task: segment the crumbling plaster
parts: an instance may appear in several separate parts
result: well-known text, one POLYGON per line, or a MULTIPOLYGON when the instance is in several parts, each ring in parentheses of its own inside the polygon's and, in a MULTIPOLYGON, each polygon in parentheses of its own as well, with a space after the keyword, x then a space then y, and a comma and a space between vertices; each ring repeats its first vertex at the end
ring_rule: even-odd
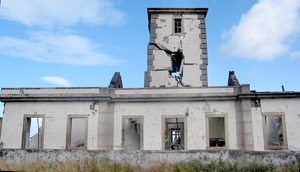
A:
POLYGON ((162 130, 162 117, 165 116, 181 116, 187 114, 187 146, 189 150, 198 149, 206 149, 206 139, 205 114, 220 114, 228 116, 228 131, 229 141, 228 145, 229 149, 237 149, 236 137, 235 116, 235 106, 234 102, 228 101, 209 101, 207 102, 158 102, 138 103, 133 102, 129 103, 123 102, 116 103, 115 107, 114 144, 114 149, 119 150, 121 149, 122 117, 123 115, 130 116, 134 116, 146 114, 148 115, 144 115, 144 150, 162 150, 162 134, 165 134, 162 130))
MULTIPOLYGON (((125 118, 123 122, 125 123, 122 125, 124 130, 124 138, 122 138, 124 142, 122 147, 126 150, 139 150, 141 149, 141 145, 143 141, 139 140, 144 138, 141 137, 142 134, 137 132, 133 126, 128 118, 125 118)), ((139 124, 142 125, 142 120, 140 117, 139 121, 140 120, 139 124)), ((123 133, 122 134, 123 136, 123 133)), ((143 147, 142 148, 143 150, 143 147)))
POLYGON ((94 102, 66 102, 62 103, 58 102, 37 102, 33 103, 29 102, 11 102, 6 104, 6 110, 3 119, 4 120, 2 134, 1 139, 4 148, 21 148, 23 126, 24 114, 32 115, 37 114, 45 115, 44 146, 45 149, 66 149, 66 143, 67 119, 68 115, 88 115, 88 132, 87 149, 94 150, 92 149, 97 149, 98 127, 98 118, 97 111, 91 110, 90 106, 94 102))
MULTIPOLYGON (((1 139, 4 148, 21 148, 23 120, 25 115, 45 115, 45 132, 44 149, 65 149, 66 143, 67 115, 88 115, 88 134, 87 149, 109 150, 113 149, 118 150, 122 149, 121 144, 122 140, 122 117, 127 116, 144 116, 144 144, 143 148, 146 150, 162 150, 162 118, 170 116, 174 117, 187 115, 187 128, 186 133, 187 147, 189 150, 196 149, 206 149, 206 132, 205 115, 225 115, 228 119, 228 149, 264 150, 264 145, 262 123, 262 113, 283 112, 285 116, 287 132, 287 137, 288 149, 299 151, 300 147, 299 142, 299 126, 300 110, 298 106, 300 102, 300 98, 278 98, 285 95, 276 93, 277 98, 262 98, 258 107, 251 106, 251 99, 246 96, 253 96, 249 89, 249 85, 242 85, 238 87, 180 88, 166 88, 162 89, 154 88, 130 89, 120 89, 88 88, 88 90, 81 88, 53 88, 53 94, 44 94, 43 89, 2 89, 1 100, 6 101, 3 122, 3 130, 1 139), (82 97, 79 101, 74 101, 82 97), (90 94, 91 91, 96 93, 90 94)), ((45 88, 47 91, 52 89, 45 88)))
POLYGON ((204 14, 198 14, 196 13, 192 14, 180 13, 176 14, 170 13, 162 13, 160 14, 149 14, 151 19, 150 22, 150 42, 148 46, 148 68, 145 74, 145 87, 177 87, 183 86, 196 87, 207 86, 207 46, 206 39, 205 18, 204 14), (180 72, 181 83, 179 83, 174 76, 169 73, 172 69, 172 63, 171 56, 161 49, 162 48, 169 51, 174 52, 181 50, 184 58, 181 67, 182 68, 180 72), (173 22, 174 18, 182 18, 182 33, 174 33, 173 22), (158 45, 160 48, 159 48, 152 44, 158 45))

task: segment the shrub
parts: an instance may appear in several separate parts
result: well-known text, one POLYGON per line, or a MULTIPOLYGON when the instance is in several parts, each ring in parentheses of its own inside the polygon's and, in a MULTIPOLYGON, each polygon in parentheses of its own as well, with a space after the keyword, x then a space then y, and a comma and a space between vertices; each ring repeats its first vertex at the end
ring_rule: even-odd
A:
POLYGON ((22 171, 39 172, 43 171, 48 172, 66 172, 64 171, 73 172, 136 172, 134 171, 143 172, 200 172, 236 172, 240 171, 245 172, 251 171, 252 172, 269 172, 273 171, 282 172, 298 172, 300 168, 299 163, 294 162, 292 163, 279 166, 275 166, 274 164, 266 165, 261 164, 257 163, 231 163, 227 161, 218 160, 207 164, 204 163, 199 160, 195 160, 186 162, 172 163, 164 162, 160 162, 153 164, 148 168, 145 168, 134 166, 128 163, 117 163, 107 159, 104 160, 88 159, 82 162, 78 162, 67 160, 63 162, 58 162, 54 164, 50 164, 43 161, 38 161, 26 163, 27 162, 18 162, 8 163, 4 161, 0 160, 0 171, 22 171))

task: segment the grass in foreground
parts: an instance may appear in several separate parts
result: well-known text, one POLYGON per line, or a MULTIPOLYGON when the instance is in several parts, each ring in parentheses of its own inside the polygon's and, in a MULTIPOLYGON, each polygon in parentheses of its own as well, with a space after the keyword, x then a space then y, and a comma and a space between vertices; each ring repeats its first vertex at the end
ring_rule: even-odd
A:
POLYGON ((231 164, 231 163, 222 161, 212 162, 208 164, 205 164, 200 161, 196 160, 187 162, 173 163, 175 164, 167 163, 157 163, 152 165, 148 168, 143 168, 131 165, 127 163, 115 163, 111 161, 107 160, 88 160, 81 162, 68 161, 62 162, 58 162, 54 164, 50 164, 42 161, 38 161, 29 163, 22 162, 16 163, 7 163, 0 160, 0 171, 17 171, 40 172, 137 172, 197 172, 201 171, 206 172, 249 172, 247 171, 256 172, 269 172, 273 171, 278 172, 299 172, 300 166, 296 163, 292 163, 280 166, 270 165, 264 165, 256 163, 245 163, 237 164, 239 163, 231 164))

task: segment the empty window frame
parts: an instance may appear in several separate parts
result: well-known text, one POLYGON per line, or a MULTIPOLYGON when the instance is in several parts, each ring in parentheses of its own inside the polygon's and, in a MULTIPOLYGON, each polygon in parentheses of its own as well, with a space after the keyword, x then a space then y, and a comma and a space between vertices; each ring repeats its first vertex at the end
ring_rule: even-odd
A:
POLYGON ((86 115, 70 115, 68 116, 67 129, 67 149, 86 149, 87 147, 87 136, 88 120, 88 116, 86 115))
POLYGON ((207 115, 206 118, 206 124, 207 146, 208 148, 217 149, 226 149, 228 146, 228 136, 227 121, 227 117, 224 115, 207 115))
POLYGON ((143 116, 123 116, 122 119, 122 146, 123 150, 143 150, 143 116))
POLYGON ((22 146, 21 144, 22 149, 41 149, 43 148, 44 140, 44 136, 45 120, 45 116, 43 115, 24 115, 23 125, 22 144, 22 146))
POLYGON ((176 34, 180 34, 184 31, 183 30, 182 18, 174 18, 173 21, 173 25, 174 23, 173 28, 173 33, 176 34))
POLYGON ((286 149, 287 147, 286 131, 285 120, 285 115, 284 117, 283 113, 277 113, 273 112, 275 113, 263 113, 263 120, 262 118, 263 123, 264 137, 264 141, 265 149, 286 149))
POLYGON ((187 143, 186 142, 186 117, 184 116, 180 116, 176 117, 163 117, 163 132, 161 133, 164 133, 163 138, 163 150, 183 150, 187 149, 186 147, 187 143))

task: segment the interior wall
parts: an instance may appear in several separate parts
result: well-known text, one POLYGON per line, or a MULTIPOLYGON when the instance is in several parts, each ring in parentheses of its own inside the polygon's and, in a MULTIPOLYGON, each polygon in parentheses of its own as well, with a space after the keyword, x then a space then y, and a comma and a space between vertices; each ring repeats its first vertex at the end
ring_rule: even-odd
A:
POLYGON ((128 119, 126 119, 125 122, 125 149, 128 150, 140 150, 140 134, 137 133, 134 129, 130 123, 128 119))
POLYGON ((281 116, 275 116, 271 115, 273 116, 266 116, 266 126, 267 144, 269 146, 282 146, 283 144, 283 137, 280 138, 279 134, 280 135, 282 136, 283 132, 282 121, 281 116), (279 119, 280 117, 280 121, 279 119))
POLYGON ((210 138, 224 138, 225 140, 225 122, 223 117, 213 117, 209 118, 209 132, 210 138))
POLYGON ((77 146, 83 147, 85 138, 85 118, 71 118, 71 147, 79 147, 77 146))

